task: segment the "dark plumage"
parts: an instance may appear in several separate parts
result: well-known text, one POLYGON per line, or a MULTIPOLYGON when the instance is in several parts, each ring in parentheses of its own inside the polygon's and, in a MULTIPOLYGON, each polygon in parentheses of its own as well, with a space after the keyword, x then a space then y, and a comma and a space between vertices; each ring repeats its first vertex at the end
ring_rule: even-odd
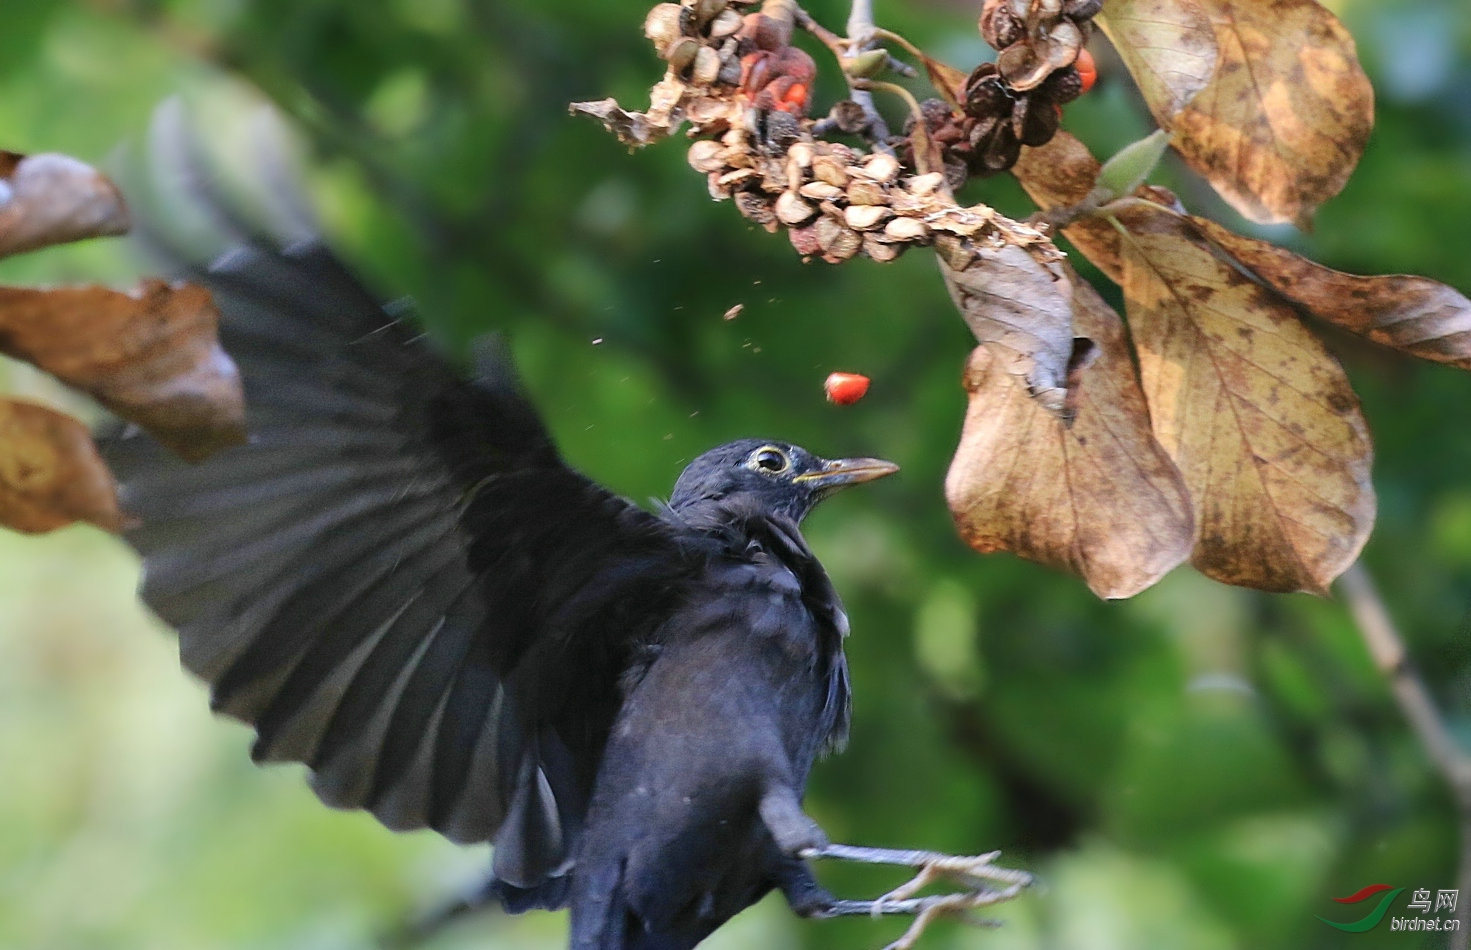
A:
POLYGON ((332 806, 367 809, 394 830, 430 826, 458 842, 494 842, 494 893, 510 909, 572 905, 574 948, 687 948, 775 886, 805 913, 831 906, 798 853, 825 840, 799 807, 810 766, 822 750, 842 742, 849 723, 849 686, 842 645, 848 624, 836 594, 797 526, 828 492, 894 472, 893 464, 864 458, 828 462, 790 444, 746 439, 704 453, 681 474, 667 508, 650 514, 565 466, 503 357, 491 356, 467 383, 381 308, 319 244, 279 251, 258 245, 238 248, 197 278, 212 289, 223 314, 222 337, 245 377, 252 440, 193 467, 170 459, 150 440, 132 433, 107 447, 136 527, 127 536, 144 556, 143 598, 179 632, 184 666, 211 684, 213 708, 256 727, 255 759, 306 762, 317 794, 332 806))

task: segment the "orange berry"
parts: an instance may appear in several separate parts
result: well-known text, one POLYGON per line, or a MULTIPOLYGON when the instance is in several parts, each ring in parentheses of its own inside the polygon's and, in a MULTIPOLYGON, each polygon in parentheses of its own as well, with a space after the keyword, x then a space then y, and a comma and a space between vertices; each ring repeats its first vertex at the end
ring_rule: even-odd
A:
POLYGON ((1074 64, 1078 71, 1082 82, 1082 89, 1085 94, 1095 85, 1097 78, 1097 69, 1095 60, 1089 51, 1085 48, 1081 48, 1074 64))
POLYGON ((824 386, 828 402, 840 405, 850 405, 862 399, 870 386, 870 378, 860 374, 841 372, 833 372, 827 378, 824 386))

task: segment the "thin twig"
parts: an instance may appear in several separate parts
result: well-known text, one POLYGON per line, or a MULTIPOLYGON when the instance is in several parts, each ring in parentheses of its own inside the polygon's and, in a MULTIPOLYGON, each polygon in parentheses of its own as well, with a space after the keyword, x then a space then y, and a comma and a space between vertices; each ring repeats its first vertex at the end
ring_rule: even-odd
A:
MULTIPOLYGON (((852 0, 849 17, 846 26, 848 37, 853 45, 849 55, 856 55, 872 46, 876 27, 873 14, 872 0, 852 0)), ((885 143, 890 136, 890 132, 884 119, 877 109, 871 93, 865 90, 853 88, 852 99, 862 107, 870 120, 869 135, 874 143, 885 143)))
POLYGON ((1432 762, 1450 786, 1458 808, 1460 839, 1460 866, 1457 877, 1459 896, 1456 913, 1459 926, 1448 944, 1450 950, 1467 950, 1471 932, 1471 755, 1456 742, 1439 712, 1421 675, 1410 659, 1402 639, 1374 582, 1362 563, 1358 561, 1339 578, 1340 589, 1374 662, 1387 679, 1394 697, 1432 762))

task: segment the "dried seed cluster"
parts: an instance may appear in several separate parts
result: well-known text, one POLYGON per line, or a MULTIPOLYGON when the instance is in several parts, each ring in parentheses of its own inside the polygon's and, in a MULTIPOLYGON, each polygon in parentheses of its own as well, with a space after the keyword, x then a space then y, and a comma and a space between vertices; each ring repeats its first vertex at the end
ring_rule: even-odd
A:
POLYGON ((984 205, 958 206, 944 172, 915 173, 921 166, 882 151, 869 152, 843 144, 814 139, 811 120, 805 117, 804 85, 810 81, 811 60, 790 45, 790 24, 768 15, 774 5, 763 3, 762 12, 741 12, 752 0, 686 0, 657 4, 646 17, 645 32, 670 68, 652 91, 648 112, 628 112, 611 99, 573 105, 573 111, 595 116, 628 145, 639 147, 668 135, 687 122, 690 128, 689 164, 707 176, 711 197, 731 200, 744 216, 772 232, 786 228, 792 244, 805 257, 836 263, 862 255, 878 261, 892 261, 912 244, 930 244, 940 235, 954 235, 972 249, 1010 245, 1026 248, 1040 259, 1052 260, 1058 253, 1041 230, 1012 221, 984 205))
POLYGON ((1039 87, 1053 74, 1072 65, 1091 31, 1091 20, 1101 9, 1103 0, 985 0, 979 22, 980 31, 988 43, 998 50, 996 69, 1006 87, 1023 94, 1039 87))
POLYGON ((721 83, 733 85, 739 81, 741 72, 736 35, 743 25, 743 17, 725 0, 693 0, 687 3, 660 3, 651 10, 645 19, 644 32, 678 78, 701 88, 721 83))
POLYGON ((972 175, 985 176, 1012 168, 1023 145, 1038 147, 1051 140, 1061 124, 1061 106, 1077 98, 1083 91, 1083 79, 1074 64, 1092 28, 1091 18, 1101 9, 1101 0, 986 0, 978 25, 985 40, 999 50, 996 62, 981 64, 971 74, 963 91, 962 112, 953 112, 937 99, 925 104, 925 120, 932 136, 942 145, 948 157, 972 175))
POLYGON ((956 205, 941 172, 908 175, 898 158, 883 152, 867 153, 842 144, 802 138, 777 155, 765 154, 743 127, 732 127, 717 138, 694 142, 687 153, 691 167, 706 174, 712 198, 733 200, 742 215, 771 232, 786 228, 791 242, 801 255, 836 263, 861 255, 883 262, 894 260, 910 245, 931 243, 936 234, 947 233, 992 243, 1043 244, 1047 238, 1037 230, 1012 222, 982 204, 968 209, 956 205))

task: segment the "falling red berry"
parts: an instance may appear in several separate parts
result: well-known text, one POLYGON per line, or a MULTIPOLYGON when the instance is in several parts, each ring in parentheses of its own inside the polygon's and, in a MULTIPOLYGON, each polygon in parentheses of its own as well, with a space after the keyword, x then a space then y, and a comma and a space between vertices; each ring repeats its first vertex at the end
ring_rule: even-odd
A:
POLYGON ((1082 90, 1085 94, 1095 85, 1097 78, 1097 69, 1095 61, 1090 52, 1085 48, 1081 48, 1074 64, 1078 71, 1082 82, 1082 90))
POLYGON ((841 372, 834 372, 827 377, 824 388, 829 402, 839 405, 850 405, 862 399, 870 386, 870 378, 860 374, 841 372))

